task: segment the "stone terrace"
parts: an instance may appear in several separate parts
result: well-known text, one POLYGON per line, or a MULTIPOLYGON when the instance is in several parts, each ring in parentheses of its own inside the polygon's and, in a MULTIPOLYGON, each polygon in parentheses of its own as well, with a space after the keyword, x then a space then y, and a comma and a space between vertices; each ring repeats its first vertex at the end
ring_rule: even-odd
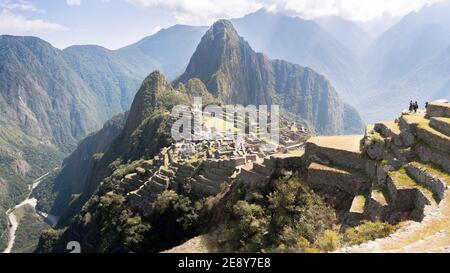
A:
POLYGON ((411 219, 417 222, 403 222, 403 227, 388 237, 380 239, 357 246, 342 249, 341 252, 450 252, 450 193, 447 189, 450 182, 450 103, 430 103, 426 110, 426 115, 405 113, 395 122, 379 123, 369 129, 363 141, 362 151, 366 153, 369 160, 376 160, 376 179, 372 181, 372 189, 378 189, 378 195, 372 190, 367 208, 367 216, 374 213, 378 216, 383 216, 387 220, 396 222, 411 219))

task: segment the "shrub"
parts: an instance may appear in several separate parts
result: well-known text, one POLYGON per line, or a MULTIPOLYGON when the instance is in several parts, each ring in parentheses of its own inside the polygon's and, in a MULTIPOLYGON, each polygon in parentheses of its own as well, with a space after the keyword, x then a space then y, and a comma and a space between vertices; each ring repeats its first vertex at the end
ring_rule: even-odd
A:
POLYGON ((239 219, 234 229, 233 228, 229 235, 232 240, 234 239, 240 240, 237 244, 237 250, 240 252, 255 252, 261 250, 264 246, 264 237, 268 232, 269 219, 261 206, 254 204, 250 204, 245 201, 238 201, 233 207, 233 216, 237 219, 239 219))
MULTIPOLYGON (((317 252, 318 250, 310 245, 326 230, 331 229, 335 218, 334 211, 328 207, 322 198, 300 182, 297 177, 285 176, 271 181, 270 185, 253 194, 254 198, 252 202, 240 200, 230 207, 231 216, 226 222, 223 234, 225 245, 228 251, 247 252, 317 252)), ((335 244, 335 239, 330 241, 335 244)))
POLYGON ((344 235, 343 240, 346 245, 358 245, 370 241, 380 238, 386 237, 397 229, 397 226, 382 222, 378 221, 374 222, 368 221, 363 221, 363 223, 356 227, 349 228, 345 231, 344 235))
POLYGON ((342 236, 342 235, 337 232, 331 230, 327 230, 316 240, 315 245, 320 251, 325 252, 331 252, 336 250, 340 247, 342 236))
POLYGON ((195 233, 197 226, 198 214, 194 204, 187 197, 180 195, 173 191, 165 191, 159 195, 153 206, 153 211, 149 220, 153 229, 151 239, 152 245, 159 247, 157 248, 167 249, 183 241, 196 235, 195 233))

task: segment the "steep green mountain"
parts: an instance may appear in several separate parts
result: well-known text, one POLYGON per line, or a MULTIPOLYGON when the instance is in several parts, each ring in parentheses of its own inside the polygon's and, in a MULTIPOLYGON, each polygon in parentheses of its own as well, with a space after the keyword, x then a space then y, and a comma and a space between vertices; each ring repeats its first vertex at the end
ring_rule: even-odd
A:
MULTIPOLYGON (((80 142, 76 150, 68 157, 63 161, 62 168, 56 177, 51 188, 54 198, 44 198, 47 196, 38 196, 38 209, 48 212, 54 215, 61 215, 63 208, 66 208, 73 199, 82 192, 84 184, 90 174, 89 171, 108 149, 115 138, 120 134, 123 129, 127 115, 127 113, 122 113, 114 117, 105 123, 102 129, 97 132, 90 135, 80 142)), ((49 187, 43 184, 42 187, 49 187)))
MULTIPOLYGON (((84 82, 100 100, 99 102, 102 107, 104 106, 105 113, 108 117, 128 109, 135 93, 145 75, 141 70, 135 69, 136 65, 126 55, 97 46, 91 46, 73 46, 63 50, 63 55, 66 62, 80 77, 84 82)), ((147 60, 147 74, 153 66, 150 60, 147 60)))
MULTIPOLYGON (((89 133, 95 131, 107 120, 114 115, 129 109, 136 90, 149 71, 159 67, 176 77, 184 68, 204 31, 201 27, 175 26, 159 32, 125 48, 113 51, 97 46, 73 46, 61 51, 39 38, 29 37, 0 36, 0 123, 2 129, 0 133, 0 212, 21 201, 27 193, 27 184, 60 164, 65 155, 74 150, 78 142, 89 133)), ((43 199, 39 205, 40 209, 49 210, 58 192, 68 192, 67 196, 58 199, 56 203, 64 207, 73 194, 80 193, 80 189, 66 191, 64 187, 79 179, 79 176, 62 175, 67 181, 62 187, 58 181, 54 187, 49 183, 43 183, 40 189, 40 195, 43 199), (48 189, 41 189, 46 185, 48 189)), ((102 145, 89 138, 80 145, 78 154, 83 156, 87 152, 99 152, 110 143, 102 138, 102 145)), ((66 164, 77 165, 72 174, 87 175, 77 172, 83 170, 92 163, 90 159, 74 157, 66 159, 66 164)), ((0 221, 0 242, 5 240, 6 216, 1 212, 0 221)), ((114 125, 108 125, 103 130, 105 134, 113 134, 114 125)))
MULTIPOLYGON (((85 54, 74 48, 62 52, 39 38, 31 37, 0 36, 0 122, 1 126, 0 139, 0 178, 3 184, 0 191, 0 205, 4 210, 21 201, 28 192, 28 183, 59 165, 63 158, 76 147, 78 141, 101 126, 111 116, 128 108, 135 91, 137 76, 127 74, 129 70, 121 68, 122 64, 111 58, 107 58, 108 54, 101 55, 99 50, 91 54, 85 54), (91 57, 96 54, 97 60, 91 57)), ((0 234, 4 232, 3 227, 0 234)))
POLYGON ((122 168, 127 168, 128 163, 144 158, 151 158, 163 147, 171 144, 169 131, 170 117, 168 111, 176 104, 190 104, 194 96, 202 96, 205 104, 221 101, 246 104, 270 104, 274 101, 280 101, 286 111, 296 114, 306 122, 313 125, 318 131, 328 133, 340 133, 346 131, 358 131, 363 127, 357 113, 350 107, 341 102, 330 83, 322 76, 309 69, 278 60, 272 61, 262 54, 255 53, 248 44, 240 37, 228 21, 219 21, 204 35, 185 72, 174 84, 175 89, 160 72, 156 71, 149 75, 143 82, 135 97, 125 123, 110 122, 100 131, 84 140, 79 147, 64 163, 62 171, 56 178, 55 190, 58 196, 50 212, 61 216, 60 226, 68 224, 97 189, 100 183, 122 168), (105 134, 113 129, 114 134, 109 133, 105 140, 105 134))
POLYGON ((55 201, 51 210, 52 214, 61 215, 59 226, 69 223, 80 210, 85 203, 98 188, 102 181, 121 169, 126 170, 129 163, 144 158, 151 158, 164 147, 169 146, 171 142, 170 131, 170 111, 173 106, 180 104, 189 105, 195 96, 202 96, 205 103, 215 101, 202 82, 197 79, 192 79, 185 84, 179 84, 175 89, 158 70, 148 76, 143 82, 135 97, 130 110, 127 114, 118 116, 107 122, 103 129, 85 139, 71 156, 64 161, 63 168, 56 178, 53 190, 56 194, 55 201))
MULTIPOLYGON (((0 206, 5 210, 21 200, 27 193, 27 184, 41 175, 58 165, 64 154, 75 147, 76 142, 103 122, 106 118, 95 104, 96 99, 88 88, 73 70, 67 65, 60 51, 38 38, 26 37, 0 36, 0 122, 1 126, 0 139, 0 179, 3 184, 0 191, 0 206)), ((6 230, 0 230, 1 235, 6 230)))
POLYGON ((341 97, 348 103, 355 105, 359 100, 357 95, 365 86, 365 78, 364 69, 355 51, 339 42, 332 33, 328 31, 313 20, 305 20, 298 17, 292 17, 276 13, 269 12, 263 9, 256 12, 237 19, 231 20, 239 34, 246 39, 249 43, 256 51, 267 53, 271 58, 281 59, 307 67, 311 68, 315 71, 323 75, 332 82, 341 97))
POLYGON ((263 54, 254 52, 250 46, 237 32, 230 21, 222 20, 214 24, 203 37, 184 74, 179 77, 176 82, 185 82, 192 78, 198 78, 202 80, 210 91, 220 99, 228 103, 237 103, 245 105, 251 104, 260 105, 280 104, 286 111, 295 114, 316 131, 323 134, 337 134, 358 132, 362 130, 363 125, 356 111, 340 100, 334 88, 326 78, 310 69, 306 68, 280 60, 272 60, 263 54))

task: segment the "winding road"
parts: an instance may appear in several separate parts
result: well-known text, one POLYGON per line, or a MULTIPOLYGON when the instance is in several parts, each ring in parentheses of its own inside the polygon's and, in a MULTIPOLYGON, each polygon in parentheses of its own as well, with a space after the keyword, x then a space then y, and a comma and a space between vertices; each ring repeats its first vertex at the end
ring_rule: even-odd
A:
MULTIPOLYGON (((53 171, 57 170, 59 168, 55 168, 55 169, 47 173, 33 181, 33 182, 30 186, 30 193, 24 201, 17 205, 13 208, 9 209, 6 213, 8 217, 10 225, 9 228, 9 240, 6 248, 2 253, 11 253, 13 247, 15 242, 16 236, 16 232, 18 227, 18 223, 16 215, 14 214, 15 210, 21 207, 26 205, 30 205, 31 207, 36 208, 37 202, 37 198, 30 198, 33 190, 53 171)), ((41 212, 37 211, 37 214, 45 218, 45 219, 51 226, 55 226, 58 220, 58 217, 41 212)))

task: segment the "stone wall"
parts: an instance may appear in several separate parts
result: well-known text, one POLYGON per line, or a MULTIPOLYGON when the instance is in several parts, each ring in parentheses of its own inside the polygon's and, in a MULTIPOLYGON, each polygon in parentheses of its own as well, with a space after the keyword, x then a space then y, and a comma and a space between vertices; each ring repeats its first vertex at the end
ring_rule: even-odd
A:
POLYGON ((310 163, 312 164, 308 167, 307 182, 308 184, 313 186, 316 185, 323 185, 331 187, 336 187, 350 194, 355 195, 359 194, 361 192, 366 190, 370 187, 370 183, 367 179, 356 174, 350 173, 346 171, 340 170, 315 163, 310 163))
POLYGON ((450 117, 450 104, 448 103, 429 103, 428 107, 427 108, 427 112, 426 116, 427 118, 434 117, 450 117))
POLYGON ((339 150, 331 148, 324 147, 320 147, 313 143, 307 142, 305 150, 305 159, 308 163, 315 160, 313 158, 320 160, 325 163, 328 163, 333 165, 345 167, 353 169, 364 170, 366 166, 366 159, 362 158, 361 153, 343 150, 339 150))
POLYGON ((414 149, 416 153, 422 161, 426 162, 430 162, 435 164, 443 168, 446 172, 450 173, 450 155, 439 151, 428 146, 424 144, 419 143, 415 145, 415 149, 414 149))
POLYGON ((427 169, 417 165, 418 164, 411 163, 407 165, 407 167, 408 173, 417 181, 429 187, 433 192, 437 194, 440 199, 442 199, 447 186, 444 180, 438 176, 434 176, 427 171, 427 169))

